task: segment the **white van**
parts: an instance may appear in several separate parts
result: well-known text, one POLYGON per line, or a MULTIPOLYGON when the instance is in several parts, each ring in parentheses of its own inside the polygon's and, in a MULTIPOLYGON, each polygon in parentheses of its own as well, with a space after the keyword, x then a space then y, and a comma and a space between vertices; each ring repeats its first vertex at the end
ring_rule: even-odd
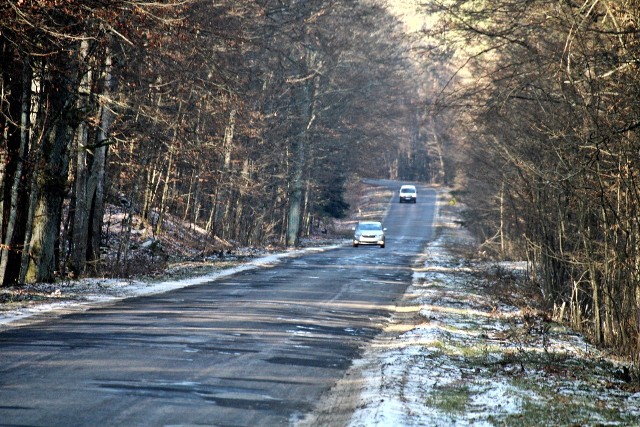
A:
POLYGON ((402 185, 400 189, 399 196, 399 203, 405 203, 403 202, 412 203, 416 203, 417 195, 417 191, 415 185, 402 185))

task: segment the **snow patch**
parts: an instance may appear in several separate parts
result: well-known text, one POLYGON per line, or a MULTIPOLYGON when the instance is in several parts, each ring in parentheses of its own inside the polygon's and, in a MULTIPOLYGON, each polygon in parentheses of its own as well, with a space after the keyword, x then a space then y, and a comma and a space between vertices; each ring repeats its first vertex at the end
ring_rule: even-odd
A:
MULTIPOLYGON (((253 269, 273 266, 287 258, 295 257, 310 253, 329 250, 345 246, 340 244, 318 247, 314 247, 280 252, 257 258, 236 266, 223 269, 207 275, 184 279, 163 281, 155 283, 117 279, 83 279, 73 284, 74 288, 81 289, 83 294, 81 299, 39 304, 0 312, 0 326, 9 326, 20 323, 34 316, 69 309, 79 310, 88 308, 97 304, 106 303, 132 297, 143 296, 163 293, 182 288, 212 282, 235 274, 253 269)), ((59 288, 55 292, 61 293, 59 288)))

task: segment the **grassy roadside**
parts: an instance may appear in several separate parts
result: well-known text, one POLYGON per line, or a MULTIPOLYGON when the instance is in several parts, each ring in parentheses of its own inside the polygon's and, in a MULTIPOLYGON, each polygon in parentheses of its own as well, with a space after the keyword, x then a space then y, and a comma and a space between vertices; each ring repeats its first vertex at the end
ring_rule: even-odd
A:
POLYGON ((419 311, 420 323, 379 346, 377 369, 376 400, 366 402, 353 425, 384 425, 392 422, 401 425, 581 426, 640 426, 640 388, 629 379, 623 363, 589 344, 582 336, 552 320, 538 305, 537 296, 528 285, 525 269, 522 264, 487 262, 474 257, 472 240, 457 220, 456 207, 448 204, 446 194, 440 200, 441 209, 437 239, 426 249, 405 303, 419 311))

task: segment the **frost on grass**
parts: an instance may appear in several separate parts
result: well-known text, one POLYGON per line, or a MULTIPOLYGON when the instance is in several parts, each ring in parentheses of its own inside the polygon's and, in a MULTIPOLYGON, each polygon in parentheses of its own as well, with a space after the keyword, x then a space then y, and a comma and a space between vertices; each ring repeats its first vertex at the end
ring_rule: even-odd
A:
MULTIPOLYGON (((508 303, 518 297, 505 298, 493 289, 492 275, 486 273, 496 269, 495 265, 462 261, 448 252, 447 247, 460 231, 447 230, 427 249, 422 267, 415 270, 413 285, 407 293, 413 297, 409 304, 418 306, 422 323, 389 341, 383 341, 366 355, 370 362, 364 363, 366 383, 361 405, 352 418, 351 426, 385 426, 389 425, 418 426, 491 426, 495 425, 526 426, 551 425, 640 425, 640 394, 615 377, 616 366, 586 342, 584 338, 532 310, 508 303)), ((524 275, 526 271, 522 263, 497 266, 515 277, 524 275)))

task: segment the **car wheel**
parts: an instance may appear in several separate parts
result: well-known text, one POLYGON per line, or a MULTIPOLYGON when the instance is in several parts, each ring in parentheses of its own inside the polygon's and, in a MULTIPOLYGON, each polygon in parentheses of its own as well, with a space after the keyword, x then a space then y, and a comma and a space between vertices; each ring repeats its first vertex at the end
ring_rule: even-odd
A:
POLYGON ((381 244, 380 247, 381 248, 385 248, 385 244, 381 244))
POLYGON ((414 199, 413 201, 414 205, 416 203, 416 199, 414 199))
POLYGON ((353 243, 353 247, 358 247, 358 244, 357 243, 353 243))

